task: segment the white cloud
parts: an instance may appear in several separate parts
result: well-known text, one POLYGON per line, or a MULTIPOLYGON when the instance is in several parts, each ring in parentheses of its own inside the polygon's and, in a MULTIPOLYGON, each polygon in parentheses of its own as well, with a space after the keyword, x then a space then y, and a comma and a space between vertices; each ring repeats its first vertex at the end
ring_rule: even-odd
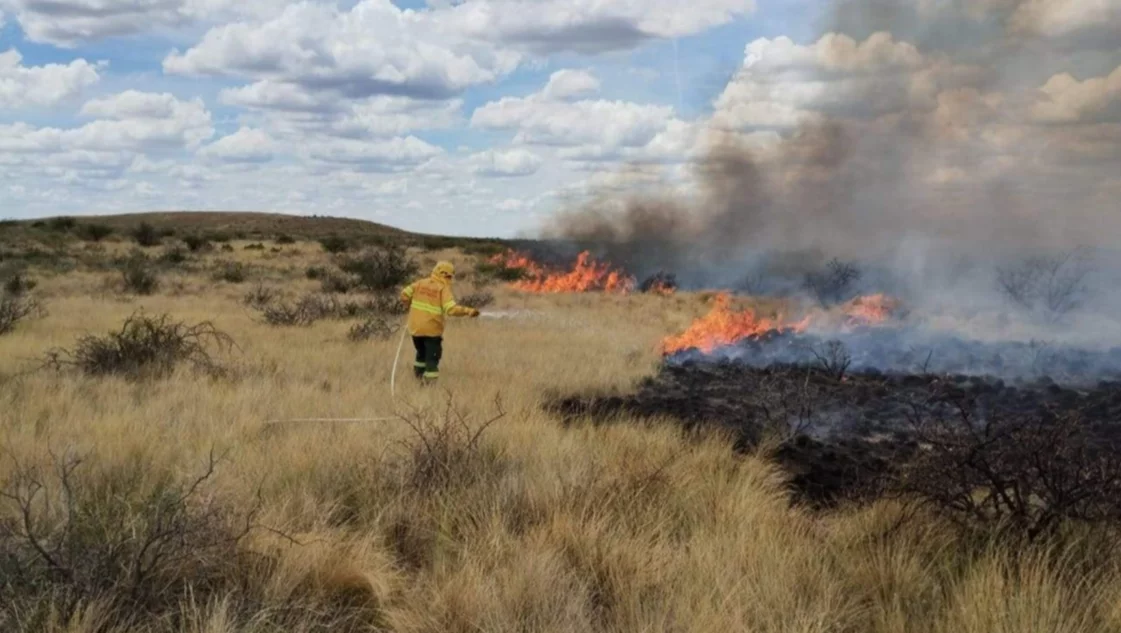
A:
POLYGON ((550 100, 562 100, 597 93, 601 85, 599 79, 587 70, 564 69, 553 73, 542 93, 543 97, 550 100))
POLYGON ((522 149, 512 149, 508 150, 490 150, 476 154, 470 157, 469 161, 473 166, 473 172, 485 176, 500 177, 513 177, 528 176, 537 172, 543 162, 539 156, 529 151, 522 149))
POLYGON ((673 121, 673 107, 604 100, 581 100, 571 101, 554 99, 558 74, 554 74, 546 90, 524 98, 508 97, 486 104, 475 110, 471 118, 471 125, 485 129, 516 130, 515 142, 565 147, 594 144, 606 147, 642 147, 651 141, 673 121))
POLYGON ((235 133, 223 137, 200 150, 199 154, 205 158, 212 158, 222 161, 234 163, 256 163, 267 162, 273 158, 275 144, 272 138, 266 133, 260 130, 242 127, 235 133))
POLYGON ((1121 65, 1107 76, 1091 78, 1084 81, 1079 81, 1067 72, 1052 77, 1041 87, 1039 97, 1030 111, 1034 120, 1043 123, 1072 123, 1111 120, 1121 120, 1121 65))
POLYGON ((873 118, 909 110, 933 110, 937 105, 938 94, 945 89, 969 85, 980 71, 942 59, 924 56, 911 44, 895 40, 889 33, 876 33, 863 41, 832 33, 809 45, 798 45, 788 38, 757 39, 746 46, 743 66, 715 102, 714 125, 727 129, 792 128, 820 123, 830 118, 873 118))
POLYGON ((0 151, 27 153, 57 153, 75 150, 110 151, 143 151, 162 148, 195 148, 213 134, 210 115, 200 99, 181 101, 172 95, 127 91, 122 93, 88 102, 81 110, 85 116, 101 117, 76 128, 35 127, 25 123, 0 125, 0 151))
POLYGON ((1121 26, 1121 5, 1115 0, 1027 0, 1018 5, 1010 20, 1010 27, 1015 32, 1030 33, 1053 37, 1077 35, 1081 32, 1101 29, 1117 33, 1121 26))
POLYGON ((410 136, 376 141, 362 141, 350 139, 338 139, 324 140, 310 145, 307 149, 307 156, 328 163, 342 163, 377 170, 391 170, 417 166, 444 153, 442 149, 415 137, 410 136))
POLYGON ((15 49, 0 53, 0 109, 18 109, 30 107, 52 106, 78 96, 87 88, 97 83, 100 78, 97 67, 83 59, 78 59, 66 64, 51 64, 29 67, 22 65, 22 55, 15 49))
POLYGON ((165 72, 195 76, 210 75, 244 77, 296 85, 307 91, 328 91, 347 98, 365 97, 381 94, 433 98, 450 97, 471 86, 493 81, 515 69, 521 56, 454 36, 433 19, 430 12, 403 11, 388 0, 363 0, 349 10, 307 3, 289 5, 282 14, 261 23, 242 21, 212 28, 195 47, 183 53, 173 52, 164 61, 165 72))
POLYGON ((244 15, 264 16, 272 13, 285 4, 285 0, 254 0, 250 2, 239 0, 0 0, 0 10, 9 11, 31 41, 71 48, 83 43, 116 36, 124 36, 160 28, 182 27, 202 19, 244 15))

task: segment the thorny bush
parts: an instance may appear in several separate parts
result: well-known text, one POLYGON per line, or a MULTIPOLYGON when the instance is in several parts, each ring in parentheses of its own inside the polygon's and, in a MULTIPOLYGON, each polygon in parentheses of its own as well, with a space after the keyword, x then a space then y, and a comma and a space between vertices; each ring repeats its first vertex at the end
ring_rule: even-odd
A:
POLYGON ((821 305, 825 307, 851 298, 854 284, 863 276, 860 269, 852 263, 834 259, 827 263, 824 270, 807 273, 804 278, 803 287, 814 296, 821 305))
POLYGON ((496 414, 481 423, 473 423, 456 407, 450 397, 443 415, 415 410, 398 416, 412 432, 410 439, 405 440, 407 475, 406 485, 412 488, 428 491, 439 490, 455 485, 469 485, 491 470, 499 456, 488 451, 482 443, 483 434, 495 423, 506 416, 500 398, 495 398, 496 414))
POLYGON ((396 245, 368 249, 355 256, 338 256, 337 266, 343 271, 353 276, 357 287, 373 292, 383 292, 392 290, 407 283, 419 269, 417 263, 409 258, 404 248, 396 245))
POLYGON ((1052 324, 1062 320, 1065 316, 1081 307, 1091 294, 1086 281, 1092 270, 1090 259, 1084 251, 1074 251, 1050 257, 1043 256, 1028 258, 1012 268, 997 268, 997 285, 1009 301, 1023 309, 1036 312, 1052 324))
POLYGON ((193 325, 172 321, 167 314, 154 317, 133 314, 127 319, 119 331, 109 333, 103 336, 86 335, 80 338, 72 350, 53 350, 47 354, 45 366, 52 369, 73 367, 91 376, 118 375, 133 379, 166 377, 183 363, 212 375, 222 374, 222 368, 212 357, 208 349, 208 343, 225 350, 236 346, 232 338, 217 329, 208 321, 193 325))
POLYGON ((466 306, 472 307, 477 309, 481 309, 490 305, 496 300, 492 292, 480 291, 462 297, 459 302, 466 306))
POLYGON ((1017 415, 992 411, 983 416, 966 395, 911 404, 909 419, 916 440, 926 448, 905 466, 892 486, 899 493, 922 500, 965 527, 979 528, 1032 539, 1046 536, 1068 523, 1121 523, 1121 441, 1114 432, 1091 424, 1078 412, 1025 414, 1017 415))
POLYGON ((11 453, 0 457, 11 463, 0 485, 0 631, 34 630, 53 615, 65 621, 95 601, 106 609, 108 620, 123 623, 132 617, 175 612, 190 591, 206 595, 219 591, 225 579, 238 575, 238 544, 252 529, 256 506, 238 516, 204 490, 214 473, 219 460, 212 453, 201 475, 183 481, 141 458, 100 468, 92 461, 74 455, 52 456, 49 464, 27 463, 11 453))
POLYGON ((348 339, 353 342, 360 342, 370 340, 384 340, 389 338, 400 329, 400 325, 391 323, 384 317, 371 317, 360 323, 354 325, 348 332, 348 339))
POLYGON ((18 323, 32 316, 41 316, 45 313, 41 304, 35 299, 28 296, 3 293, 0 297, 0 335, 8 334, 14 330, 18 323))

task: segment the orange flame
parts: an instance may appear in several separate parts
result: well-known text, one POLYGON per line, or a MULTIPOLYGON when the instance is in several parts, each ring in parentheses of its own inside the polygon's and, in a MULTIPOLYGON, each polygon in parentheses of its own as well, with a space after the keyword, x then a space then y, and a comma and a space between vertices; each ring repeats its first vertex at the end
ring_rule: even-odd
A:
MULTIPOLYGON (((686 331, 678 335, 665 338, 662 344, 663 356, 694 348, 704 353, 710 353, 721 347, 732 345, 747 338, 757 337, 771 331, 803 333, 812 326, 836 328, 839 324, 825 312, 814 312, 806 315, 798 322, 785 321, 781 316, 773 319, 759 317, 751 308, 738 313, 730 307, 730 298, 725 292, 716 296, 713 308, 707 315, 694 321, 686 331)), ((882 294, 856 298, 842 309, 845 319, 844 327, 875 326, 884 324, 892 317, 899 306, 899 301, 882 294)))
POLYGON ((749 337, 757 336, 773 330, 802 332, 809 324, 808 318, 799 323, 785 324, 781 318, 772 319, 759 317, 751 308, 738 313, 732 310, 729 297, 725 292, 716 296, 713 308, 707 315, 697 320, 682 334, 666 338, 663 342, 663 354, 670 354, 692 348, 709 353, 720 347, 727 346, 749 337))
POLYGON ((620 271, 612 269, 609 265, 596 262, 587 251, 580 253, 573 269, 567 272, 549 272, 525 255, 511 251, 503 255, 494 256, 491 261, 509 268, 519 268, 525 270, 527 278, 509 285, 513 288, 524 292, 540 294, 565 293, 580 293, 596 291, 626 294, 633 290, 635 282, 633 278, 620 271))
POLYGON ((667 297, 672 296, 676 293, 676 289, 668 283, 661 281, 657 281, 652 284, 647 292, 651 294, 667 297))
POLYGON ((899 306, 899 302, 895 299, 883 294, 877 294, 868 296, 858 297, 850 302, 843 310, 847 317, 846 326, 851 327, 880 325, 892 317, 899 306))

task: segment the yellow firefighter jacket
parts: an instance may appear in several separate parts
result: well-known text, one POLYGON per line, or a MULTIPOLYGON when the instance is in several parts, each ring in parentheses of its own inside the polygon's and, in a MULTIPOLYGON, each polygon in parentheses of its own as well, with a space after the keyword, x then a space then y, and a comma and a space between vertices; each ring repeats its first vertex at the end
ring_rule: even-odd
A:
POLYGON ((412 336, 438 337, 443 335, 446 316, 471 316, 476 313, 473 309, 458 305, 455 299, 449 282, 437 276, 433 276, 416 282, 406 287, 400 295, 401 300, 410 306, 407 328, 412 336))

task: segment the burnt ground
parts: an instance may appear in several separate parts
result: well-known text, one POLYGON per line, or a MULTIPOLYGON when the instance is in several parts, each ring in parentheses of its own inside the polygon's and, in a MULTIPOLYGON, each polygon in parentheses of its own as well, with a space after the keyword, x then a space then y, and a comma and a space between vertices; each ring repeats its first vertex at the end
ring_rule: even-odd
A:
MULTIPOLYGON (((1062 385, 1045 376, 1011 382, 991 376, 922 372, 884 372, 868 367, 849 372, 830 362, 761 362, 767 354, 754 354, 747 363, 744 355, 713 357, 689 354, 666 360, 659 374, 644 381, 634 393, 626 395, 582 395, 557 398, 548 406, 569 421, 587 419, 602 422, 620 414, 640 417, 670 417, 680 421, 686 430, 715 424, 733 433, 737 450, 749 450, 770 432, 786 439, 772 456, 789 472, 796 499, 814 505, 831 505, 839 500, 865 500, 883 493, 883 482, 916 455, 922 437, 918 431, 943 420, 967 420, 973 429, 1004 420, 1045 420, 1077 415, 1081 424, 1103 438, 1120 436, 1116 422, 1121 422, 1121 381, 1102 380, 1090 385, 1085 379, 1076 386, 1062 385)), ((773 334, 741 344, 741 350, 779 345, 786 349, 803 337, 773 334)))

